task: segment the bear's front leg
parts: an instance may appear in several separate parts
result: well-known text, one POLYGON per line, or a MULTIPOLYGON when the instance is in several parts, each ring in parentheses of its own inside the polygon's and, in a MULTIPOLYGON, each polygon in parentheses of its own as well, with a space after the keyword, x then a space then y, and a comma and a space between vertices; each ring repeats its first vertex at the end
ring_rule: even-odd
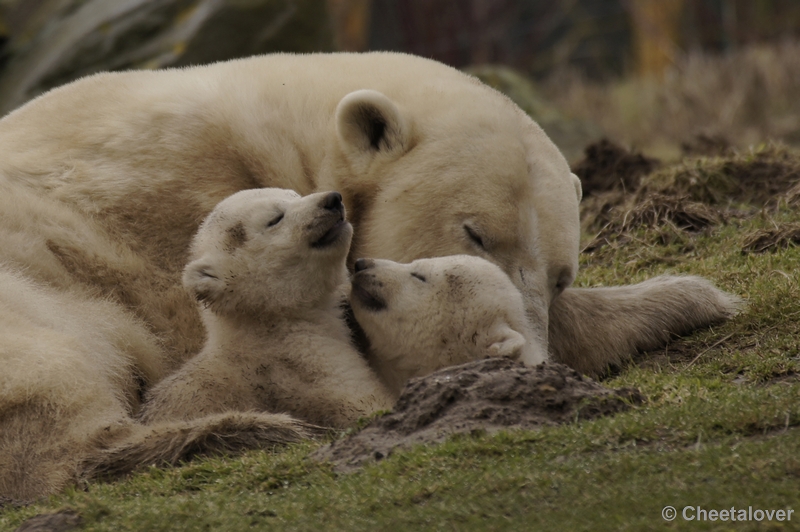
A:
POLYGON ((736 314, 742 303, 740 299, 716 288, 707 280, 693 276, 660 276, 635 285, 601 288, 571 288, 566 290, 551 304, 549 312, 549 350, 553 360, 566 364, 580 372, 593 376, 603 375, 610 366, 618 365, 638 352, 656 349, 662 346, 670 339, 725 320, 736 314))

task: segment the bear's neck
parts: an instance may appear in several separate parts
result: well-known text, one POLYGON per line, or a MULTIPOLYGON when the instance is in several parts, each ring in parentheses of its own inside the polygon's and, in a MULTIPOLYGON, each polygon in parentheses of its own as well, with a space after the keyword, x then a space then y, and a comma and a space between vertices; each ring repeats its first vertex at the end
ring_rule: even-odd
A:
POLYGON ((391 359, 384 356, 378 356, 373 348, 367 350, 367 360, 370 366, 376 373, 392 394, 395 399, 399 397, 408 380, 412 377, 412 373, 408 371, 404 371, 396 362, 397 359, 391 359))
POLYGON ((222 353, 231 351, 230 346, 234 346, 238 356, 246 352, 257 358, 263 355, 264 350, 268 350, 269 346, 281 344, 289 339, 309 334, 309 330, 315 334, 349 342, 349 331, 339 311, 331 310, 313 309, 302 316, 269 314, 256 317, 236 315, 232 316, 213 313, 207 309, 203 309, 203 320, 206 327, 207 339, 204 351, 222 353))

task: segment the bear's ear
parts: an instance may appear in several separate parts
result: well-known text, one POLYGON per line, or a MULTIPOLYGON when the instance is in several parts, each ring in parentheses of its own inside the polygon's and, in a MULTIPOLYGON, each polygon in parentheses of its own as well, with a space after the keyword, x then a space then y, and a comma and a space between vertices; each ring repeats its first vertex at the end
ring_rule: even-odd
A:
POLYGON ((579 203, 582 199, 582 187, 580 179, 575 173, 571 173, 571 177, 573 184, 575 188, 577 199, 579 203))
POLYGON ((410 137, 409 125, 394 102, 378 91, 365 89, 349 93, 338 104, 335 117, 337 133, 342 144, 352 156, 370 159, 378 154, 398 156, 407 151, 410 137))
POLYGON ((523 354, 523 350, 526 344, 526 339, 521 333, 513 329, 504 321, 495 323, 489 331, 488 340, 488 346, 489 356, 496 357, 506 357, 514 359, 518 359, 523 354))
POLYGON ((183 284, 186 289, 197 301, 207 305, 213 303, 223 292, 225 288, 225 282, 221 275, 216 271, 214 266, 206 257, 190 262, 186 267, 183 274, 183 284))

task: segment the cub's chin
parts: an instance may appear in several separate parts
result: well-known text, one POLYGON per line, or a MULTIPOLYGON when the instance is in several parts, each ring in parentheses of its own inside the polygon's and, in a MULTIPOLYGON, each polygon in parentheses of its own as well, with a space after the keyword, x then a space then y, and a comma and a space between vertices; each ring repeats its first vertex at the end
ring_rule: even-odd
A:
POLYGON ((362 310, 374 312, 383 310, 387 308, 386 300, 380 296, 376 287, 372 287, 364 286, 372 283, 357 274, 353 277, 351 291, 351 304, 355 310, 362 310))
POLYGON ((353 231, 352 226, 347 220, 341 219, 334 222, 318 237, 311 241, 310 246, 312 248, 321 250, 334 247, 338 245, 347 245, 349 248, 350 239, 353 231))

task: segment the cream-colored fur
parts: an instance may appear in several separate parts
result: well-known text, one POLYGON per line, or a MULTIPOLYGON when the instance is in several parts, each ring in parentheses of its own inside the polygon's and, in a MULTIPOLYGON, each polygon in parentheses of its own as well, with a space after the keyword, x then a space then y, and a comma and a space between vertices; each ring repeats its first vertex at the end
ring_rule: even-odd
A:
MULTIPOLYGON (((118 385, 141 373, 154 383, 203 347, 206 335, 196 306, 181 287, 181 272, 189 257, 189 244, 200 223, 223 198, 241 190, 262 187, 290 188, 304 195, 320 190, 340 190, 356 232, 349 259, 365 256, 408 262, 419 258, 461 254, 477 255, 497 264, 523 293, 534 349, 563 359, 588 361, 598 368, 653 338, 664 338, 663 322, 640 320, 642 304, 671 315, 706 301, 679 283, 663 283, 636 307, 616 306, 619 322, 638 325, 624 329, 635 337, 608 337, 620 343, 594 350, 593 338, 602 338, 605 316, 593 310, 596 299, 618 301, 614 291, 570 291, 578 266, 580 184, 553 143, 516 105, 474 78, 436 62, 399 53, 272 55, 177 70, 92 75, 43 95, 0 120, 0 263, 11 264, 23 290, 31 283, 53 296, 113 308, 153 345, 147 354, 132 357, 150 361, 150 374, 132 363, 118 380, 106 378, 107 370, 92 364, 99 356, 75 340, 75 369, 59 372, 62 394, 31 406, 54 405, 54 423, 78 425, 76 420, 106 417, 122 424, 128 418, 122 401, 108 414, 98 399, 67 408, 87 379, 98 384, 110 398, 125 395, 118 385), (548 335, 548 328, 568 335, 579 326, 584 335, 579 344, 562 335, 548 335), (561 304, 550 305, 565 290, 561 304)), ((39 361, 53 373, 59 368, 59 344, 41 342, 13 355, 39 361)), ((111 314, 97 310, 82 318, 69 332, 79 337, 101 329, 111 314)), ((727 316, 728 308, 711 307, 683 322, 681 333, 727 316)), ((0 434, 25 415, 10 414, 16 399, 0 402, 0 434)), ((3 373, 8 382, 29 382, 27 364, 3 373)), ((31 384, 27 397, 48 397, 52 380, 31 384)), ((13 475, 24 475, 38 467, 33 459, 22 461, 13 475)), ((47 494, 64 484, 56 482, 23 493, 47 494)), ((9 346, 6 322, 1 322, 0 341, 9 346)), ((38 433, 33 429, 23 437, 35 442, 38 433)), ((1 495, 22 497, 15 487, 1 495)))
POLYGON ((733 316, 742 306, 742 299, 715 288, 708 280, 695 276, 659 276, 638 284, 619 287, 571 289, 558 298, 551 307, 550 337, 560 339, 551 343, 551 353, 554 359, 587 374, 597 376, 606 372, 610 366, 618 366, 635 353, 659 348, 672 338, 692 332, 700 324, 713 324, 733 316))
POLYGON ((227 411, 281 411, 315 424, 336 427, 352 426, 358 418, 392 406, 392 397, 351 342, 350 333, 342 317, 341 305, 347 284, 345 261, 352 236, 352 226, 346 221, 339 193, 318 193, 302 198, 295 192, 279 189, 258 189, 239 192, 221 202, 202 225, 192 247, 192 260, 184 271, 183 284, 200 301, 209 339, 201 352, 178 371, 151 389, 141 419, 148 423, 170 419, 186 420, 227 411))
MULTIPOLYGON (((498 264, 522 290, 539 351, 546 351, 549 302, 576 274, 579 239, 577 179, 558 150, 537 125, 507 98, 470 76, 436 62, 400 53, 271 55, 179 70, 98 74, 59 88, 13 112, 0 122, 0 173, 8 180, 64 202, 92 217, 160 275, 136 275, 145 279, 176 275, 187 261, 189 243, 201 220, 224 198, 242 189, 262 187, 290 188, 304 195, 320 190, 340 190, 356 230, 350 257, 371 256, 407 262, 418 258, 466 253, 481 256, 498 264)), ((163 309, 148 301, 161 299, 161 286, 136 286, 143 302, 139 311, 166 343, 171 356, 186 358, 203 346, 202 326, 191 300, 181 300, 178 308, 163 309)), ((73 250, 68 267, 77 275, 103 267, 73 250)), ((121 267, 122 287, 135 282, 121 267)))
POLYGON ((356 319, 369 341, 369 361, 397 397, 409 378, 427 375, 441 368, 491 356, 504 356, 535 365, 547 360, 543 354, 531 348, 531 328, 526 318, 522 295, 498 266, 478 257, 462 255, 417 260, 407 265, 385 260, 359 259, 355 264, 350 301, 356 319))
MULTIPOLYGON (((167 356, 161 340, 136 314, 134 293, 114 292, 114 267, 145 275, 149 271, 142 259, 119 245, 98 225, 69 206, 0 179, 0 495, 24 502, 54 492, 88 474, 135 468, 147 463, 175 462, 193 455, 294 441, 314 433, 314 427, 282 415, 254 414, 244 419, 230 414, 186 424, 163 424, 149 429, 135 422, 143 389, 159 380, 173 368, 175 360, 167 356), (66 256, 69 249, 79 250, 96 263, 105 265, 107 270, 86 271, 84 277, 72 276, 66 256), (126 460, 118 453, 105 460, 106 451, 117 446, 131 456, 126 460), (152 461, 134 461, 137 455, 152 461)), ((177 299, 175 290, 166 283, 161 305, 166 308, 177 299)))

